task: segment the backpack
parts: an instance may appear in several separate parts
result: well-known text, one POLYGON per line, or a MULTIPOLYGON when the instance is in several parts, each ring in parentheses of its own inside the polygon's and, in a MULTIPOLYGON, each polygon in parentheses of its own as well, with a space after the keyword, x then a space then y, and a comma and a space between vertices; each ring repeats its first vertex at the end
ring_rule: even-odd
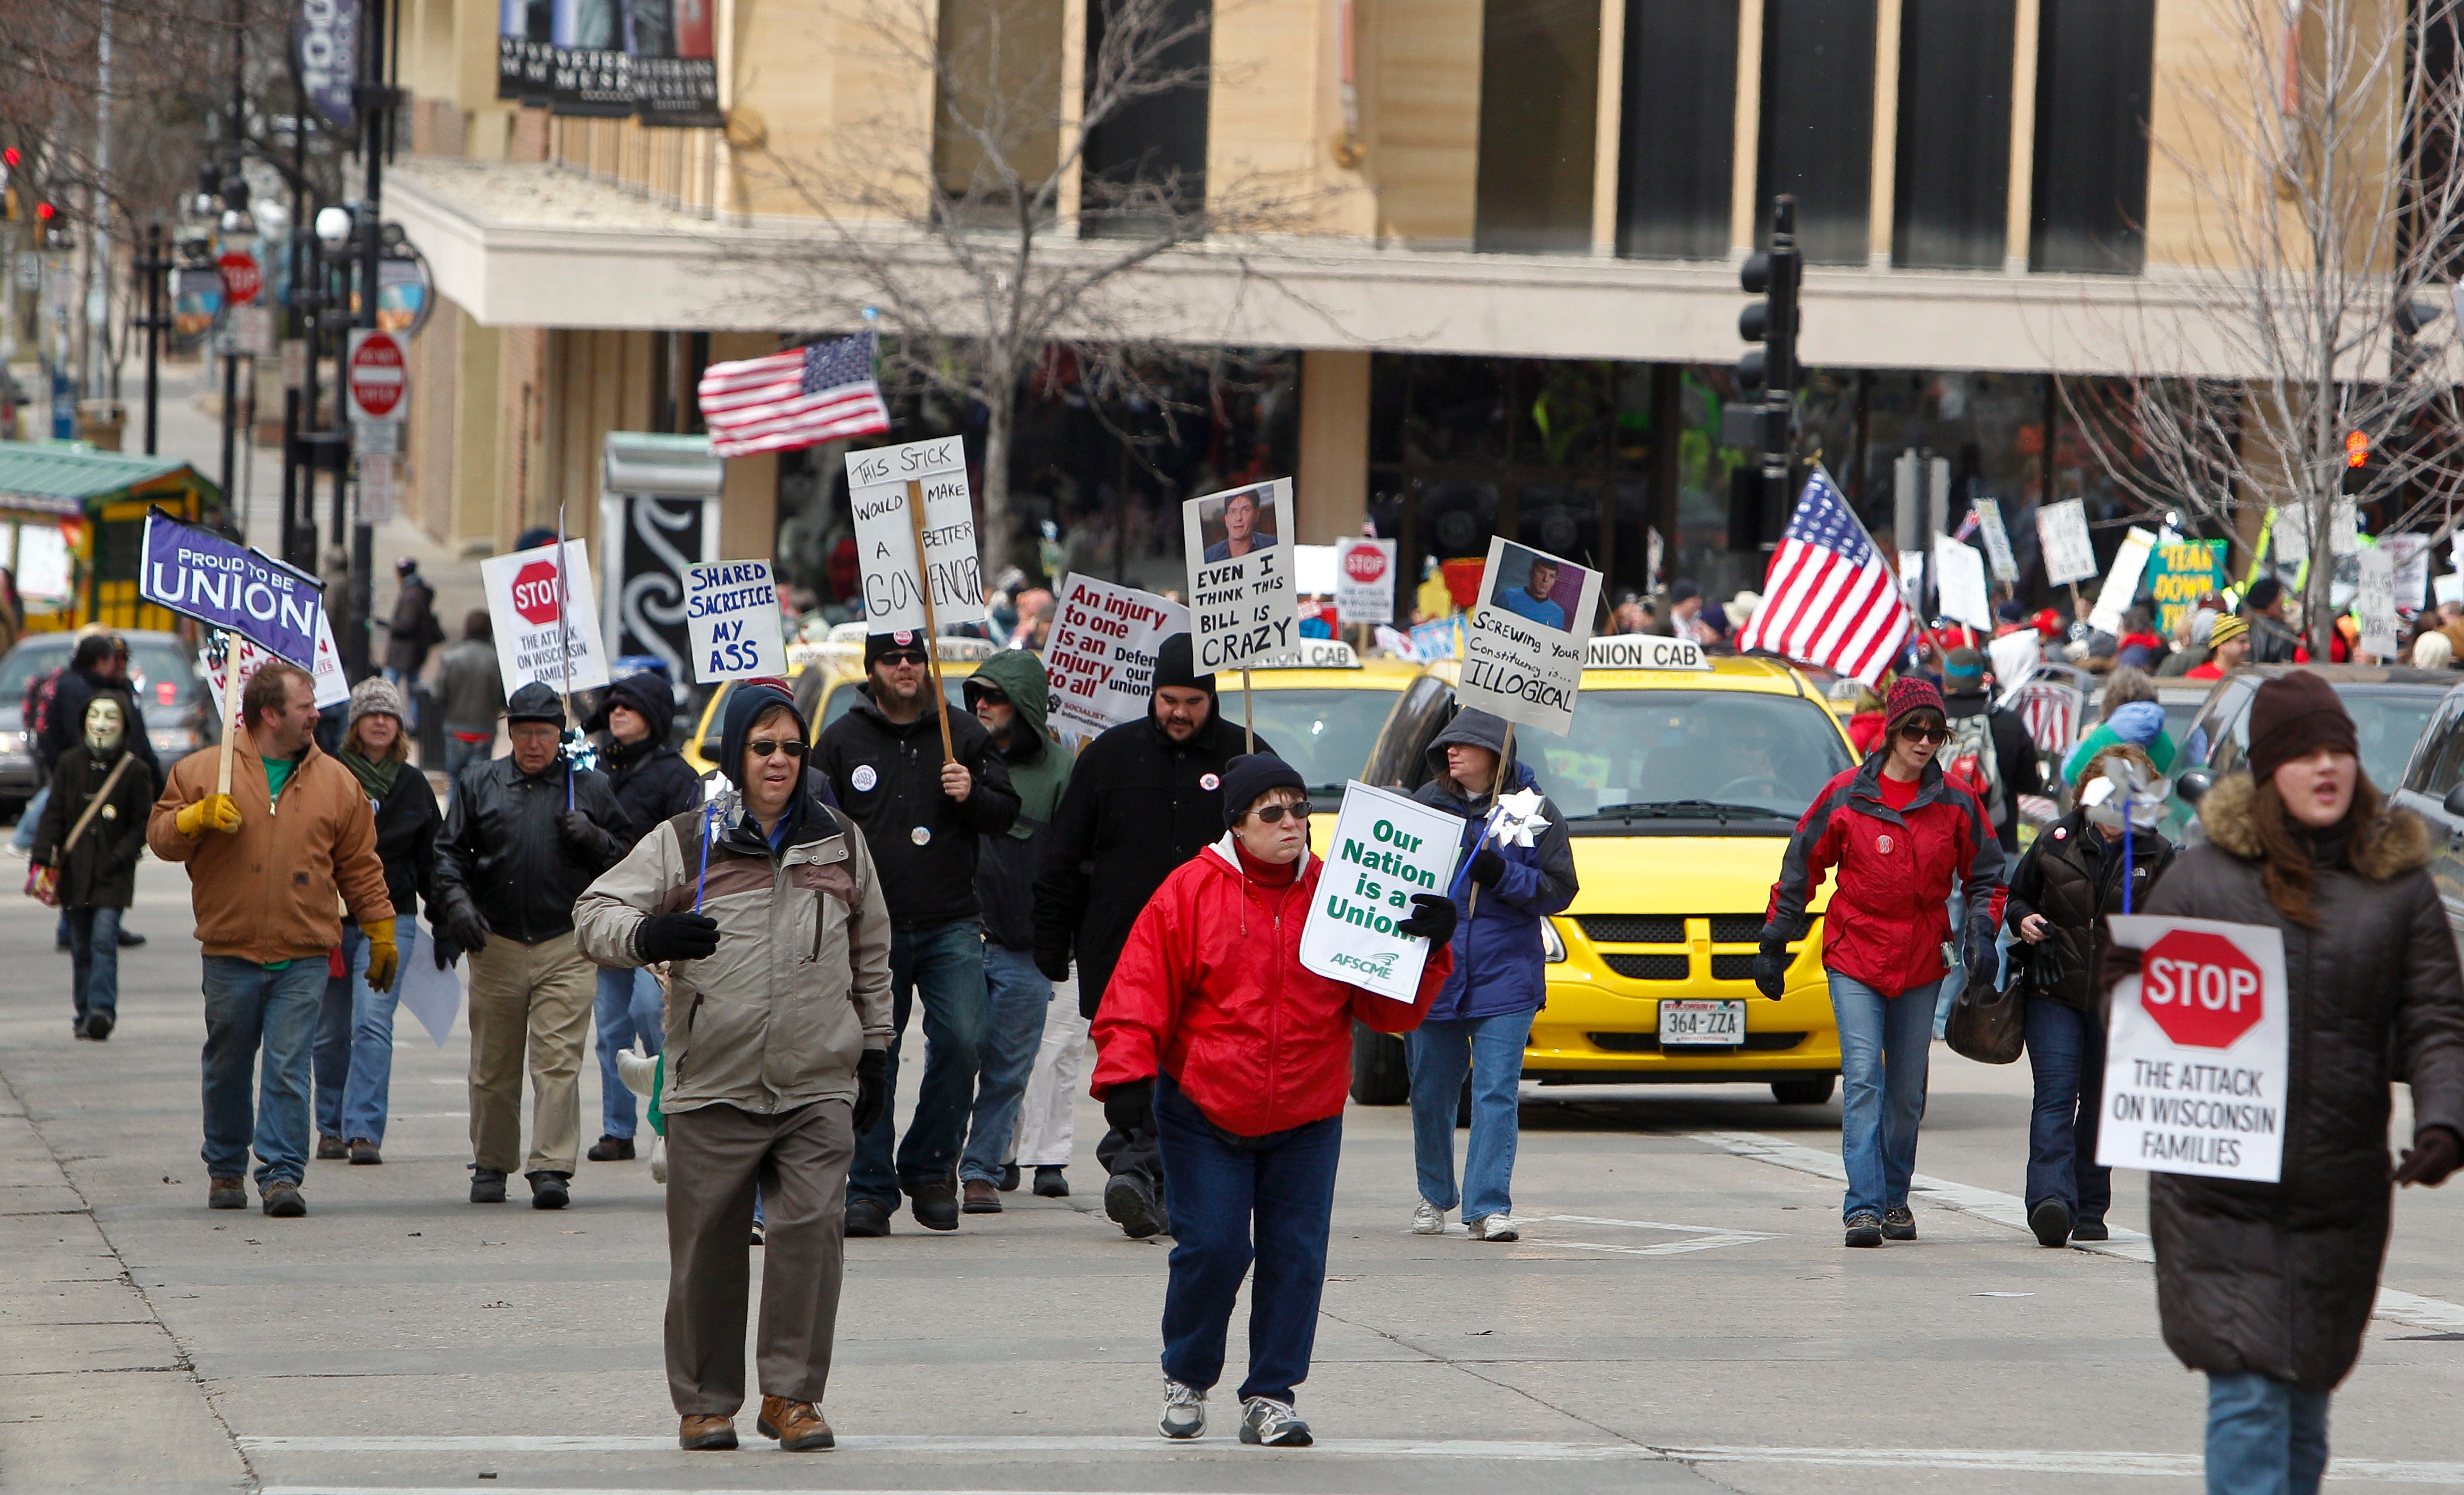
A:
POLYGON ((29 681, 22 706, 23 726, 30 741, 40 741, 47 735, 51 710, 55 697, 56 687, 67 667, 63 666, 37 674, 29 681))
POLYGON ((2006 800, 2000 766, 1991 733, 1991 711, 1970 716, 1947 719, 1949 737, 1937 756, 1946 775, 1966 785, 1983 805, 1990 824, 1999 826, 2006 814, 2006 800))

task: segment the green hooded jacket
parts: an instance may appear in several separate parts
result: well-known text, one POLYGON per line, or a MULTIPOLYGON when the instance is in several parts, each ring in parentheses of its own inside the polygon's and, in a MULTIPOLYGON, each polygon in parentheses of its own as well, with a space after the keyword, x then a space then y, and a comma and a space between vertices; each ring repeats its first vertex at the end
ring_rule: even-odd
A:
POLYGON ((1022 805, 1016 820, 1004 833, 981 837, 976 883, 987 937, 1008 948, 1030 951, 1033 946, 1033 890, 1041 841, 1067 785, 1075 758, 1070 750, 1053 737, 1046 726, 1049 704, 1048 679, 1040 657, 1028 650, 1011 649, 993 654, 969 679, 995 686, 1015 707, 1024 730, 1001 755, 1022 805))

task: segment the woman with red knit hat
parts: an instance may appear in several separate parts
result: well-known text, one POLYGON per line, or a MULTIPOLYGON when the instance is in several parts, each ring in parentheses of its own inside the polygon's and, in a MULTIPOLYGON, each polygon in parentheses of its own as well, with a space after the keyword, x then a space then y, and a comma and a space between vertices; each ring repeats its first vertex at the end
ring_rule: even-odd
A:
POLYGON ((1883 741, 1860 765, 1836 776, 1800 819, 1771 894, 1754 972, 1757 987, 1774 1000, 1786 994, 1791 968, 1802 958, 1787 950, 1811 928, 1807 906, 1828 871, 1837 868, 1837 885, 1826 912, 1820 958, 1837 1016, 1842 1059, 1845 1245, 1862 1248, 1917 1237, 1907 1199, 1922 1116, 1937 992, 1949 968, 1952 934, 1947 903, 1956 884, 1964 881, 1967 967, 1991 968, 2005 864, 1992 825, 1978 799, 1932 759, 1949 734, 1942 695, 1923 679, 1903 678, 1894 684, 1885 699, 1883 741))

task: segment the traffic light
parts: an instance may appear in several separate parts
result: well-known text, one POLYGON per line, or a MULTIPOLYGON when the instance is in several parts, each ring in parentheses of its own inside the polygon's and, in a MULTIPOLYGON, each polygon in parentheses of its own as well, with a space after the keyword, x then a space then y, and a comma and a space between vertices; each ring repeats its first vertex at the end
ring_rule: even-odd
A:
POLYGON ((1736 366, 1740 386, 1792 394, 1799 378, 1795 351, 1802 256, 1793 240, 1793 197, 1783 195, 1775 201, 1771 248, 1749 256, 1739 271, 1742 288, 1766 298, 1748 304, 1739 315, 1739 333, 1746 341, 1761 345, 1748 350, 1736 366))
POLYGON ((2379 469, 2372 459, 2372 448, 2367 432, 2356 429, 2348 432, 2344 440, 2344 465, 2341 491, 2347 495, 2357 495, 2366 491, 2379 469))
POLYGON ((34 207, 36 247, 47 248, 66 247, 66 231, 55 205, 49 201, 38 201, 34 207))

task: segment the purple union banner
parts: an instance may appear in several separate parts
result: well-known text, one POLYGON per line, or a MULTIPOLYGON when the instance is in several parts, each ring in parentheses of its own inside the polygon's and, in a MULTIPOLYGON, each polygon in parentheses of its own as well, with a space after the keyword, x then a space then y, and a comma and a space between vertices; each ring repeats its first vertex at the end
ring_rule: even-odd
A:
POLYGON ((317 582, 268 557, 156 512, 147 517, 139 588, 141 598, 207 625, 234 631, 279 657, 305 669, 313 669, 322 588, 317 582))

